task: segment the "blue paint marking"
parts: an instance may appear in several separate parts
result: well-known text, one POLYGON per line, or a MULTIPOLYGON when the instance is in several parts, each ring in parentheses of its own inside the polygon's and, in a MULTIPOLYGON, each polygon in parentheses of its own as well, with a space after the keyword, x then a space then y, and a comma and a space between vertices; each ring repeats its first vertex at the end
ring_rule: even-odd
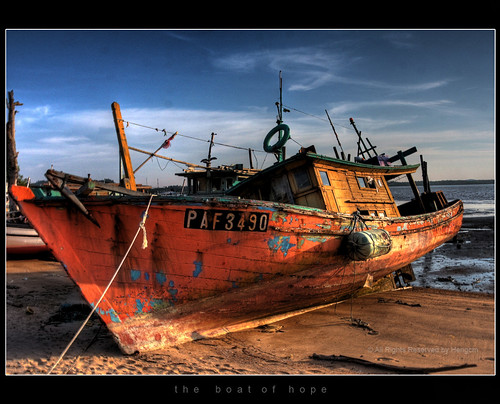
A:
POLYGON ((121 323, 119 322, 121 322, 115 310, 111 309, 110 308, 109 313, 110 317, 113 322, 121 323))
POLYGON ((144 272, 144 277, 146 281, 149 281, 150 277, 149 273, 148 272, 144 272))
POLYGON ((144 307, 144 303, 139 299, 136 299, 136 313, 139 313, 143 312, 144 307))
POLYGON ((174 288, 174 281, 170 280, 169 284, 169 288, 168 291, 172 297, 172 299, 175 303, 177 301, 176 294, 177 296, 178 290, 174 288))
POLYGON ((269 239, 268 244, 269 248, 275 252, 279 250, 281 250, 284 255, 285 256, 286 256, 290 248, 291 248, 297 245, 295 244, 290 243, 290 236, 276 236, 276 237, 269 239))
POLYGON ((199 276, 199 275, 202 271, 202 262, 200 261, 194 261, 195 269, 193 272, 193 275, 195 278, 199 276))
POLYGON ((263 210, 273 212, 277 210, 277 209, 271 207, 267 207, 261 206, 260 207, 256 207, 256 209, 261 210, 263 210))
POLYGON ((305 239, 309 241, 322 243, 326 242, 328 238, 327 237, 315 236, 304 236, 304 240, 305 239))
POLYGON ((154 308, 162 306, 164 303, 165 302, 161 299, 152 299, 150 302, 150 306, 154 308))
POLYGON ((156 275, 155 276, 157 281, 161 285, 166 282, 166 275, 164 273, 158 272, 154 274, 156 275))
MULTIPOLYGON (((107 311, 102 309, 99 306, 96 310, 97 313, 101 316, 107 315, 109 314, 111 321, 118 323, 122 322, 121 321, 118 316, 118 315, 114 309, 112 309, 112 308, 107 311)), ((91 307, 93 308, 95 306, 94 303, 91 303, 91 307)))
POLYGON ((176 289, 169 289, 168 291, 171 295, 172 296, 172 300, 175 302, 177 301, 176 294, 177 296, 178 290, 176 289))
POLYGON ((134 269, 130 270, 130 272, 132 281, 136 281, 140 278, 141 272, 140 270, 135 270, 134 269))

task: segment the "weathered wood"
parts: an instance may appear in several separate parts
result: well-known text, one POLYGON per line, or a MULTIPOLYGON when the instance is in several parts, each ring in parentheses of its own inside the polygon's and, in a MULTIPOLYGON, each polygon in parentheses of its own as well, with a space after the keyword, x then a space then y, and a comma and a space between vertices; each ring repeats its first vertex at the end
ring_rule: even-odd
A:
MULTIPOLYGON (((135 191, 122 187, 103 182, 97 181, 92 180, 94 188, 100 188, 108 191, 131 196, 144 196, 145 194, 139 191, 135 191)), ((66 174, 66 173, 50 169, 46 172, 45 177, 49 176, 57 178, 65 181, 71 183, 80 184, 84 184, 88 182, 88 178, 81 177, 74 175, 66 174)))
POLYGON ((406 157, 418 151, 416 147, 413 147, 404 151, 399 151, 398 154, 394 155, 387 160, 391 163, 400 160, 400 154, 401 154, 405 157, 406 157))
POLYGON ((124 128, 123 121, 119 104, 114 101, 111 106, 117 135, 120 152, 120 174, 121 172, 121 166, 125 170, 124 175, 124 179, 120 178, 121 185, 125 187, 134 191, 137 189, 136 186, 135 178, 130 157, 129 150, 125 133, 124 128))
POLYGON ((372 145, 368 138, 366 138, 367 141, 370 147, 368 148, 365 144, 363 140, 361 135, 361 131, 358 130, 354 122, 353 118, 350 118, 350 122, 359 138, 358 141, 358 157, 360 153, 364 160, 365 158, 366 160, 365 153, 368 155, 368 159, 372 157, 369 151, 373 151, 374 155, 373 157, 377 156, 376 148, 377 147, 372 145), (364 151, 361 147, 361 143, 364 149, 364 151))
POLYGON ((430 188, 430 184, 428 176, 427 166, 427 162, 423 160, 423 156, 421 154, 420 156, 421 165, 422 171, 423 183, 424 191, 425 193, 429 193, 431 192, 430 188))
MULTIPOLYGON (((407 178, 416 200, 421 210, 421 213, 425 213, 425 208, 420 195, 419 191, 415 182, 411 174, 407 174, 407 178)), ((398 152, 399 158, 401 161, 403 165, 407 165, 403 152, 399 151, 398 152)))
POLYGON ((75 205, 84 215, 88 219, 93 223, 100 228, 100 224, 97 221, 81 202, 78 199, 65 184, 66 184, 66 181, 56 177, 51 176, 46 173, 46 177, 53 186, 60 191, 62 195, 75 205))
POLYGON ((87 196, 91 194, 95 189, 96 188, 95 183, 95 182, 91 180, 89 175, 88 181, 85 182, 75 193, 75 195, 80 196, 87 196))
POLYGON ((340 157, 337 150, 335 146, 333 146, 333 148, 335 155, 337 159, 340 159, 340 157))
POLYGON ((156 152, 152 153, 131 146, 127 147, 131 150, 150 155, 152 154, 156 157, 170 161, 181 163, 186 165, 189 167, 207 169, 207 167, 206 166, 202 166, 175 159, 163 156, 156 154, 156 152))
MULTIPOLYGON (((325 108, 325 111, 331 126, 336 137, 338 143, 341 150, 342 159, 345 160, 345 155, 340 141, 338 135, 332 122, 329 115, 327 110, 325 108)), ((334 146, 335 153, 338 155, 335 147, 334 146)))

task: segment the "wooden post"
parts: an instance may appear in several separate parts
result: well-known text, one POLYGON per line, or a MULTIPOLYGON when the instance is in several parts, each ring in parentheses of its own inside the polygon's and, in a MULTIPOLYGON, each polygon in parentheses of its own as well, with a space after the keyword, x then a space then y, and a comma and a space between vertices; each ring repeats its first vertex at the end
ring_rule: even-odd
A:
MULTIPOLYGON (((19 153, 16 151, 15 132, 15 115, 17 112, 14 107, 23 105, 22 103, 14 101, 14 93, 12 89, 8 94, 7 106, 8 110, 8 120, 6 126, 6 132, 7 138, 6 143, 7 151, 6 149, 7 159, 7 179, 8 189, 12 185, 17 185, 18 173, 17 157, 19 153)), ((17 210, 17 206, 12 198, 9 198, 9 211, 13 211, 17 210)))
POLYGON ((361 135, 361 131, 358 130, 353 119, 354 118, 350 118, 350 123, 353 127, 355 131, 358 136, 358 157, 360 153, 362 157, 365 158, 364 153, 367 153, 368 157, 371 157, 370 150, 372 149, 368 149, 365 144, 363 140, 361 135), (364 150, 361 148, 361 144, 363 146, 364 150))
POLYGON ((126 188, 136 191, 136 186, 134 173, 132 168, 132 164, 131 160, 128 146, 124 129, 123 121, 121 113, 119 104, 114 101, 111 105, 117 134, 120 153, 120 163, 124 169, 124 179, 120 178, 120 184, 126 188))
MULTIPOLYGON (((327 110, 325 108, 325 111, 331 126, 336 137, 338 143, 341 150, 341 155, 343 160, 345 160, 345 155, 340 141, 337 133, 331 120, 327 110)), ((334 146, 335 152, 337 155, 337 152, 335 148, 334 146)))
MULTIPOLYGON (((425 208, 418 189, 414 180, 411 174, 407 174, 407 178, 408 180, 414 195, 423 213, 425 213, 425 208)), ((402 151, 398 151, 399 158, 403 165, 407 165, 407 163, 404 155, 402 151)))
POLYGON ((423 181, 424 193, 429 193, 431 192, 430 188, 430 184, 428 176, 427 166, 427 162, 423 160, 423 156, 421 154, 420 157, 422 171, 423 181))
POLYGON ((335 146, 333 146, 333 149, 335 153, 337 159, 339 159, 340 158, 337 150, 335 146))

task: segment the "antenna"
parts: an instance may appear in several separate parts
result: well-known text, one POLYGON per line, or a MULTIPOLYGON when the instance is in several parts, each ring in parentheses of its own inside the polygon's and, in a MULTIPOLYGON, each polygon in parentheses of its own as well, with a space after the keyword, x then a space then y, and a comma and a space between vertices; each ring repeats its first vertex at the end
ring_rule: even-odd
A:
POLYGON ((200 160, 206 164, 206 168, 209 169, 211 166, 211 161, 217 159, 216 157, 212 157, 211 154, 212 148, 214 144, 214 136, 217 134, 213 132, 211 134, 211 139, 209 147, 208 156, 208 158, 200 160))
MULTIPOLYGON (((282 72, 280 69, 279 74, 279 93, 280 91, 279 102, 274 103, 276 104, 278 113, 276 122, 278 126, 283 123, 283 112, 290 112, 288 109, 283 109, 282 94, 282 72)), ((283 145, 280 149, 275 152, 276 159, 280 162, 285 159, 286 149, 283 145)), ((282 140, 283 136, 283 132, 281 129, 278 133, 278 142, 282 140)))
MULTIPOLYGON (((333 124, 331 120, 327 110, 325 108, 325 111, 331 126, 336 137, 337 141, 339 145, 340 146, 342 159, 346 160, 345 159, 345 154, 343 150, 342 146, 337 133, 333 124)), ((335 151, 337 154, 336 150, 335 151)))
POLYGON ((283 110, 282 97, 282 73, 280 69, 279 76, 279 91, 280 93, 279 102, 276 102, 276 104, 278 112, 277 121, 276 121, 278 125, 282 123, 283 122, 282 117, 283 110))

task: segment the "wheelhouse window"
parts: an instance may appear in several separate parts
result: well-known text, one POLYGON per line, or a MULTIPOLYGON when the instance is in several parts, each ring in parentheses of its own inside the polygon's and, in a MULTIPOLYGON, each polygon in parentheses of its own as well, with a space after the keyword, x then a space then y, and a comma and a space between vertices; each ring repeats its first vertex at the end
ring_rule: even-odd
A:
POLYGON ((328 177, 328 173, 325 171, 319 171, 321 180, 323 185, 330 186, 330 181, 328 177))
POLYGON ((311 187, 311 182, 308 174, 306 170, 304 169, 300 169, 293 172, 295 182, 298 190, 303 190, 311 187))
POLYGON ((376 189, 376 184, 374 179, 370 177, 357 177, 358 184, 360 188, 367 188, 376 189))

